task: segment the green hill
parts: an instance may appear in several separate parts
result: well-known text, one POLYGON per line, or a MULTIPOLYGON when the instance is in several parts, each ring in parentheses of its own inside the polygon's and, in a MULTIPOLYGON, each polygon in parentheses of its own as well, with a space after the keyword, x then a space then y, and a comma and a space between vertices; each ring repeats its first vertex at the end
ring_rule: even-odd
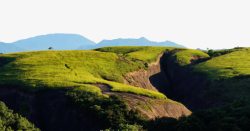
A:
POLYGON ((202 51, 198 50, 164 47, 135 47, 123 46, 121 47, 106 47, 93 50, 83 51, 48 51, 28 52, 5 54, 0 54, 0 100, 5 102, 12 109, 16 112, 24 116, 42 130, 81 130, 85 129, 98 130, 104 129, 125 130, 227 130, 245 130, 249 129, 250 112, 250 89, 249 85, 250 79, 250 52, 249 48, 239 48, 226 50, 212 51, 202 51))
POLYGON ((43 130, 54 130, 55 128, 64 129, 69 128, 78 130, 82 125, 66 124, 62 125, 64 121, 58 113, 52 113, 48 118, 48 113, 56 110, 48 108, 54 105, 59 105, 55 107, 58 111, 60 106, 65 112, 69 112, 70 116, 64 115, 65 119, 70 119, 75 120, 74 116, 76 112, 87 116, 87 118, 82 117, 75 124, 82 122, 84 123, 83 127, 89 128, 91 120, 95 122, 100 121, 107 121, 106 123, 96 126, 95 129, 104 129, 110 127, 116 129, 126 127, 131 125, 137 127, 135 123, 142 124, 144 120, 154 118, 160 116, 167 116, 178 117, 184 115, 190 114, 190 111, 181 104, 169 99, 162 93, 155 91, 129 85, 124 83, 124 77, 127 73, 139 70, 147 70, 152 62, 156 61, 159 56, 164 52, 174 48, 160 47, 108 47, 94 50, 84 51, 45 51, 4 54, 0 54, 0 90, 4 93, 0 94, 0 98, 12 104, 17 103, 13 105, 14 110, 28 117, 31 121, 35 121, 35 124, 43 130), (176 111, 170 111, 172 106, 176 107, 176 111), (55 119, 58 121, 46 122, 55 119), (49 100, 46 98, 53 94, 49 100), (51 110, 48 112, 42 112, 45 110, 51 110), (165 112, 174 112, 169 114, 165 112), (68 108, 64 107, 68 104, 68 108), (85 121, 88 117, 89 121, 85 121), (92 117, 87 115, 92 114, 92 117), (13 99, 15 101, 9 101, 13 99), (136 115, 138 112, 140 115, 136 115), (60 101, 59 103, 55 101, 60 101))
POLYGON ((249 128, 248 124, 250 116, 249 106, 250 100, 250 87, 249 85, 250 79, 249 75, 250 71, 250 66, 249 59, 250 53, 249 48, 240 48, 238 49, 234 49, 214 51, 213 52, 209 51, 210 57, 204 52, 195 50, 174 50, 165 54, 163 65, 162 63, 163 69, 169 76, 170 88, 167 96, 171 99, 179 101, 193 111, 192 115, 178 120, 174 120, 165 118, 152 122, 155 124, 154 129, 164 130, 209 130, 248 130, 249 128))
POLYGON ((246 76, 250 74, 250 67, 249 69, 250 63, 250 59, 249 55, 250 53, 250 49, 246 48, 245 49, 237 50, 227 54, 216 57, 203 63, 201 63, 195 66, 195 69, 199 71, 200 72, 204 72, 204 73, 209 75, 209 78, 216 79, 224 79, 229 78, 242 76, 246 76))
MULTIPOLYGON (((128 92, 159 98, 165 98, 165 96, 160 93, 150 91, 122 84, 121 83, 125 74, 139 69, 146 69, 145 65, 149 62, 154 60, 159 54, 165 50, 165 48, 153 48, 146 47, 142 48, 138 48, 138 50, 127 54, 121 55, 109 52, 89 51, 52 51, 30 52, 10 54, 0 55, 1 62, 0 75, 0 84, 5 85, 10 85, 14 86, 19 85, 24 85, 30 89, 38 89, 46 87, 48 88, 65 87, 78 87, 83 86, 87 88, 89 85, 99 83, 107 84, 111 86, 111 90, 114 91, 128 92), (152 53, 147 56, 142 55, 145 51, 149 51, 152 53)), ((128 51, 130 50, 125 48, 124 50, 128 51)))

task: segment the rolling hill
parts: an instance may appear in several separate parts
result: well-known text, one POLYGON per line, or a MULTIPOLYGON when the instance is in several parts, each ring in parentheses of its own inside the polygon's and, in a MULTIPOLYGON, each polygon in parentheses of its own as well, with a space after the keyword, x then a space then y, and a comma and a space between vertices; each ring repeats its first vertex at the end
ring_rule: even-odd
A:
MULTIPOLYGON (((132 118, 138 121, 151 119, 162 116, 165 116, 177 118, 184 115, 189 115, 191 112, 184 106, 180 103, 169 99, 157 90, 151 90, 124 83, 124 77, 127 73, 139 70, 146 70, 152 62, 156 61, 158 56, 162 54, 166 50, 172 50, 172 48, 164 47, 119 47, 107 48, 85 51, 45 51, 4 54, 0 56, 0 83, 1 89, 0 98, 5 100, 4 102, 10 103, 10 100, 21 101, 29 103, 27 108, 30 115, 27 116, 33 121, 39 118, 32 113, 44 112, 42 119, 49 120, 53 118, 46 118, 48 110, 54 111, 49 109, 50 105, 54 105, 52 99, 56 101, 63 101, 56 104, 66 104, 70 101, 76 105, 68 109, 73 111, 77 109, 76 107, 82 108, 86 111, 92 110, 92 115, 98 115, 92 118, 86 117, 96 122, 100 118, 105 117, 107 124, 95 126, 99 129, 104 129, 109 127, 118 128, 119 124, 124 123, 129 124, 132 118), (29 101, 37 101, 42 104, 37 107, 29 101), (133 111, 139 112, 138 117, 135 112, 133 115, 126 115, 126 113, 133 111), (116 102, 118 106, 125 106, 118 109, 111 103, 116 102), (49 101, 47 98, 37 99, 41 97, 48 97, 53 93, 49 101), (109 112, 113 112, 114 116, 108 116, 109 112), (49 92, 44 95, 40 96, 44 91, 49 92), (121 117, 125 121, 120 121, 117 117, 121 117), (145 52, 150 52, 146 57, 144 54, 145 52), (102 109, 104 114, 99 114, 102 109), (13 93, 17 95, 13 99, 13 93), (117 120, 118 124, 113 125, 117 120), (115 113, 125 113, 119 115, 115 113), (30 109, 34 112, 29 112, 30 109)), ((50 130, 56 128, 60 129, 69 128, 78 129, 81 127, 88 127, 90 123, 86 123, 82 125, 73 125, 75 124, 61 126, 67 116, 60 121, 53 113, 50 117, 56 117, 57 121, 41 125, 44 121, 35 123, 39 128, 50 130), (52 124, 59 125, 53 127, 52 124)), ((22 106, 18 104, 13 107, 20 111, 22 106)), ((86 121, 85 118, 79 118, 80 120, 76 124, 80 122, 86 121)), ((60 109, 67 112, 67 109, 60 109)), ((68 114, 73 116, 75 114, 68 114)))
POLYGON ((120 46, 118 47, 105 47, 92 50, 58 51, 53 50, 47 51, 40 51, 4 54, 0 54, 0 99, 11 109, 25 117, 41 130, 82 130, 86 129, 95 130, 107 129, 122 130, 193 130, 200 130, 204 131, 215 130, 248 130, 250 119, 250 89, 249 84, 250 66, 249 62, 250 48, 239 48, 207 52, 203 51, 190 49, 169 47, 133 46, 120 46))

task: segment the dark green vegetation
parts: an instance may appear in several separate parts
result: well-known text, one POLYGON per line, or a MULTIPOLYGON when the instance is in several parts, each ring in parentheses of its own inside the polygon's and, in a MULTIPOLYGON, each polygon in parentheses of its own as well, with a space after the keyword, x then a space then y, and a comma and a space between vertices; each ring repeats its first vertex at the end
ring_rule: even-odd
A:
POLYGON ((25 118, 19 115, 20 114, 13 113, 13 111, 9 109, 8 108, 4 103, 0 101, 0 130, 3 131, 7 130, 9 131, 14 130, 12 131, 17 130, 30 130, 37 131, 40 129, 34 128, 36 127, 25 118))
MULTIPOLYGON (((31 52, 0 55, 0 99, 3 101, 12 109, 26 117, 42 130, 85 130, 116 129, 127 130, 151 130, 208 131, 249 130, 250 116, 250 49, 246 48, 239 48, 224 50, 203 52, 198 50, 169 48, 163 47, 107 47, 89 51, 53 51, 31 52), (193 114, 187 117, 182 117, 178 119, 170 118, 157 118, 154 120, 145 119, 137 110, 130 110, 127 103, 118 95, 111 95, 118 92, 123 93, 131 93, 135 95, 149 97, 153 104, 155 98, 171 102, 171 99, 179 101, 193 111, 193 114), (165 95, 159 92, 136 87, 122 83, 124 76, 128 73, 142 69, 147 70, 152 62, 156 61, 163 52, 165 54, 160 58, 161 70, 167 77, 169 86, 166 88, 165 95), (111 88, 104 90, 97 86, 101 84, 111 88), (3 93, 10 91, 13 93, 3 93)), ((146 105, 145 110, 151 109, 146 105)))
POLYGON ((239 101, 231 104, 227 106, 199 111, 195 111, 191 116, 187 117, 183 117, 178 120, 171 118, 158 118, 155 120, 151 121, 149 125, 150 125, 148 129, 154 131, 152 130, 157 130, 162 131, 160 130, 175 131, 248 131, 250 128, 250 124, 249 126, 250 120, 250 108, 249 103, 243 102, 244 101, 239 102, 239 101))
POLYGON ((69 91, 67 94, 75 104, 79 105, 79 108, 81 108, 88 112, 91 117, 92 121, 95 123, 99 123, 98 125, 94 125, 96 129, 107 129, 111 127, 116 130, 124 128, 125 125, 134 127, 139 128, 143 128, 135 124, 143 124, 145 120, 135 111, 131 110, 128 110, 128 108, 126 104, 118 97, 114 96, 107 97, 107 96, 96 93, 87 93, 84 91, 80 89, 76 88, 76 89, 69 91))

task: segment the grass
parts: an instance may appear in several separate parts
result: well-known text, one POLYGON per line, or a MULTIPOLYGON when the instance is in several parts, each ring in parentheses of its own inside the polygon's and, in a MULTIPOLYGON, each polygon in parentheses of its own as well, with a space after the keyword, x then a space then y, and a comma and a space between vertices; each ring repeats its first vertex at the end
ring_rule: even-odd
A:
POLYGON ((156 92, 123 84, 122 85, 124 75, 129 72, 144 68, 145 69, 145 64, 154 59, 162 52, 168 48, 160 47, 152 47, 152 49, 149 47, 127 47, 122 50, 133 51, 123 56, 116 53, 123 49, 121 48, 110 49, 114 51, 106 52, 100 52, 107 49, 98 49, 101 51, 50 51, 28 52, 9 54, 4 54, 0 55, 0 85, 11 85, 26 86, 30 89, 38 89, 46 87, 48 88, 75 87, 79 87, 79 89, 98 93, 100 91, 90 84, 101 83, 107 84, 112 87, 111 91, 128 92, 143 95, 155 98, 166 98, 163 94, 156 92), (149 53, 145 54, 148 50, 149 53), (150 57, 146 56, 149 54, 150 57))
POLYGON ((195 57, 200 58, 208 58, 209 56, 209 55, 201 51, 197 50, 188 49, 184 49, 184 50, 179 51, 173 54, 173 58, 174 57, 176 58, 176 62, 180 65, 183 66, 191 64, 193 58, 194 59, 195 57))
POLYGON ((96 49, 97 51, 108 52, 113 52, 119 55, 121 55, 129 59, 140 60, 146 62, 151 62, 155 61, 160 54, 167 50, 169 51, 175 48, 169 47, 153 47, 147 46, 143 47, 131 46, 122 46, 120 47, 107 47, 96 49))
POLYGON ((250 49, 246 49, 248 48, 236 51, 223 55, 216 57, 213 58, 205 62, 203 62, 199 64, 194 67, 196 71, 201 72, 206 74, 212 79, 230 78, 240 76, 245 76, 250 75, 250 59, 249 55, 250 53, 250 49))
POLYGON ((98 95, 102 95, 101 89, 96 86, 87 84, 83 84, 79 87, 73 89, 76 91, 82 91, 88 93, 92 93, 98 95))
POLYGON ((242 100, 250 102, 250 96, 249 94, 250 90, 249 86, 250 78, 250 48, 236 48, 238 49, 222 50, 214 52, 217 55, 213 55, 207 59, 192 63, 191 60, 194 55, 200 55, 207 58, 209 57, 205 54, 198 51, 190 50, 186 50, 180 51, 172 55, 175 60, 180 63, 180 69, 186 69, 187 74, 177 74, 176 77, 182 77, 182 75, 186 76, 187 87, 184 88, 188 88, 190 85, 190 89, 194 88, 198 90, 196 96, 195 94, 195 99, 202 99, 214 106, 213 104, 223 105, 231 103, 237 100, 242 100), (188 82, 192 83, 191 86, 188 82))
POLYGON ((127 92, 136 94, 141 95, 147 96, 152 98, 156 98, 165 99, 166 97, 166 96, 159 92, 154 91, 145 89, 144 88, 140 88, 136 87, 123 84, 111 82, 109 83, 108 84, 113 88, 110 90, 118 92, 127 92))

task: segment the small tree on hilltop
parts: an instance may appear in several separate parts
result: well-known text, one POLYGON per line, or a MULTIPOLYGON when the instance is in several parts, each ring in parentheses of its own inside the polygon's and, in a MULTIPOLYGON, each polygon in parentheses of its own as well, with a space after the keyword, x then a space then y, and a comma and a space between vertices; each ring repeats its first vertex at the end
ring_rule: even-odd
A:
POLYGON ((50 50, 51 50, 54 48, 52 47, 47 48, 50 50))

